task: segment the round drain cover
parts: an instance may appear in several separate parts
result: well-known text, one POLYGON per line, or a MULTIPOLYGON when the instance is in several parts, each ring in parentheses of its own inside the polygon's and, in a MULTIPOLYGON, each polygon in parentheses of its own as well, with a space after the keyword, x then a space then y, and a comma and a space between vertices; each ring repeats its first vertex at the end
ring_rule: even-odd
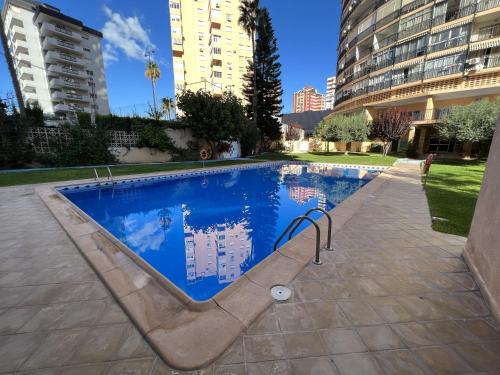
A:
POLYGON ((283 285, 276 285, 271 288, 271 295, 275 300, 280 301, 284 301, 288 300, 291 296, 291 290, 285 286, 283 285))

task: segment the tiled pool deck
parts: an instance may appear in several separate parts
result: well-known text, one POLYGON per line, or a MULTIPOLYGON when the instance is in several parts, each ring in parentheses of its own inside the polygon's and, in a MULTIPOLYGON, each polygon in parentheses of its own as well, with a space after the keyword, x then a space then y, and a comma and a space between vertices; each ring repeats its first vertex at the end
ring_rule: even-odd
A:
MULTIPOLYGON (((431 231, 427 204, 415 167, 405 166, 392 169, 392 177, 362 205, 334 237, 335 253, 322 253, 323 266, 308 265, 292 283, 293 297, 288 303, 274 304, 246 330, 216 364, 196 373, 203 374, 408 374, 500 373, 500 331, 460 256, 465 239, 431 231)), ((0 373, 58 374, 176 374, 183 373, 168 368, 148 345, 35 193, 33 186, 0 189, 0 373)))

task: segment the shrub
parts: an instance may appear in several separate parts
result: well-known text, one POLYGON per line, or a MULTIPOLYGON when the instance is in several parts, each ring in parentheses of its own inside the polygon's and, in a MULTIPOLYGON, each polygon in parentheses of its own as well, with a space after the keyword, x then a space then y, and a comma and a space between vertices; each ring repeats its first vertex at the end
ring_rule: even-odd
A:
POLYGON ((164 128, 157 125, 152 124, 148 124, 143 128, 139 131, 139 136, 137 144, 138 148, 147 147, 157 149, 164 152, 167 151, 175 151, 176 147, 170 137, 166 133, 164 128))
POLYGON ((242 128, 242 134, 240 140, 241 151, 242 157, 245 157, 253 155, 257 152, 257 148, 258 142, 260 138, 260 132, 258 128, 251 124, 248 124, 242 128))
POLYGON ((81 128, 85 128, 87 129, 92 127, 91 116, 89 113, 83 112, 78 112, 77 115, 78 123, 81 128))
POLYGON ((312 152, 321 151, 321 142, 319 139, 313 138, 309 138, 309 145, 308 147, 309 151, 314 151, 312 152))
POLYGON ((370 145, 370 152, 373 153, 381 153, 383 152, 383 148, 381 144, 375 143, 370 145))
POLYGON ((24 121, 27 119, 21 117, 14 106, 8 114, 7 112, 7 106, 0 100, 0 167, 20 167, 31 162, 34 156, 34 154, 30 146, 26 141, 28 130, 28 125, 29 121, 24 121))
POLYGON ((405 149, 405 154, 407 158, 415 159, 418 157, 417 146, 414 142, 408 142, 405 149))

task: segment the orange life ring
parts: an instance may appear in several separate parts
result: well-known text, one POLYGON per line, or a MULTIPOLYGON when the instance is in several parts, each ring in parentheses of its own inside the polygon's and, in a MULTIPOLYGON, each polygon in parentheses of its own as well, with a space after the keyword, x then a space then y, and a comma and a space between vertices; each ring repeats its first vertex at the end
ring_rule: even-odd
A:
POLYGON ((210 156, 210 154, 208 150, 204 149, 203 148, 200 152, 200 158, 203 160, 207 160, 210 156))

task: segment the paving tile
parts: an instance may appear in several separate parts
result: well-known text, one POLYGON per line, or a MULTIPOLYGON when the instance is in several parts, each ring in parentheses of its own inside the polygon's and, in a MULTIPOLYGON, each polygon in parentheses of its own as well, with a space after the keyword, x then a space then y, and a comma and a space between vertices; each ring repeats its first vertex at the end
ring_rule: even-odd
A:
POLYGON ((391 325, 392 329, 400 336, 405 344, 409 347, 427 346, 440 344, 440 342, 432 335, 431 330, 429 330, 422 324, 416 322, 407 323, 391 325))
POLYGON ((312 358, 294 359, 290 360, 291 374, 296 375, 331 375, 338 374, 334 365, 331 359, 327 357, 320 357, 318 358, 312 358))
POLYGON ((484 347, 478 343, 469 342, 465 343, 455 344, 450 347, 452 348, 463 357, 472 368, 477 371, 494 371, 500 369, 500 357, 498 352, 496 353, 484 347))
POLYGON ((245 363, 243 345, 243 339, 240 335, 236 340, 225 352, 218 360, 217 358, 216 364, 220 365, 235 364, 245 363))
POLYGON ((342 354, 333 356, 333 359, 341 375, 377 375, 382 374, 381 370, 376 361, 372 358, 370 354, 366 353, 354 353, 350 354, 342 354))
POLYGON ((350 323, 336 302, 330 301, 320 301, 316 302, 309 302, 305 304, 306 309, 312 321, 314 329, 325 329, 332 328, 345 327, 350 325, 350 323))
POLYGON ((248 375, 264 375, 262 374, 271 375, 288 375, 292 374, 290 366, 287 361, 266 361, 268 362, 252 363, 248 363, 246 366, 246 370, 248 375))
MULTIPOLYGON (((500 340, 500 332, 496 329, 485 319, 478 319, 476 320, 470 320, 458 321, 457 323, 464 328, 473 335, 478 338, 484 340, 500 340)), ((1 316, 0 319, 1 322, 1 316)))
POLYGON ((90 365, 82 365, 69 367, 59 368, 59 374, 62 375, 105 375, 106 371, 109 366, 108 364, 94 364, 90 365))
POLYGON ((383 320, 368 303, 361 300, 353 300, 351 301, 339 301, 338 303, 341 308, 350 322, 354 325, 362 325, 381 324, 385 322, 383 320))
POLYGON ((0 314, 0 334, 9 334, 17 332, 20 328, 26 324, 41 308, 37 306, 32 306, 30 307, 12 308, 0 314))
POLYGON ((248 328, 246 332, 248 334, 256 334, 277 333, 281 332, 279 326, 275 311, 274 306, 271 306, 256 319, 248 328))
POLYGON ((232 365, 227 365, 215 366, 214 371, 214 375, 245 375, 246 373, 246 369, 244 364, 234 364, 232 365))
POLYGON ((357 330, 358 334, 360 335, 363 341, 367 346, 371 350, 383 350, 403 348, 404 346, 402 342, 389 326, 381 325, 382 326, 358 327, 357 330))
POLYGON ((442 374, 455 374, 471 372, 472 368, 463 360, 451 350, 443 347, 424 347, 413 349, 412 350, 425 364, 428 367, 435 373, 442 374))
POLYGON ((245 358, 247 362, 259 362, 263 361, 285 359, 287 356, 286 347, 282 334, 270 334, 268 335, 262 335, 244 336, 244 342, 245 358))
POLYGON ((321 339, 320 335, 316 332, 298 332, 285 334, 283 336, 287 350, 288 358, 314 357, 319 356, 326 355, 327 353, 321 339))
POLYGON ((451 320, 444 321, 440 321, 423 323, 428 330, 443 344, 449 344, 468 341, 474 338, 463 327, 459 325, 455 322, 451 320))
POLYGON ((383 318, 385 322, 389 323, 393 323, 406 322, 414 320, 413 316, 393 297, 378 297, 369 299, 368 302, 378 314, 379 316, 383 318))
POLYGON ((40 333, 29 333, 25 334, 21 334, 5 336, 0 336, 0 372, 7 372, 16 370, 24 363, 39 346, 44 338, 44 334, 40 333))
POLYGON ((305 331, 313 329, 313 322, 306 308, 304 303, 288 303, 286 304, 276 304, 275 309, 276 314, 279 324, 279 326, 282 332, 286 332, 305 331))
POLYGON ((336 329, 319 331, 323 340, 326 348, 329 354, 338 354, 358 352, 364 352, 368 350, 367 348, 356 331, 352 329, 347 329, 340 328, 336 329))
POLYGON ((45 340, 41 344, 36 352, 23 364, 22 369, 27 370, 48 367, 55 367, 64 365, 68 363, 73 355, 75 350, 85 337, 87 330, 85 329, 72 329, 70 330, 65 330, 55 331, 47 336, 45 340))
POLYGON ((122 375, 126 374, 143 375, 149 375, 152 368, 154 361, 153 357, 150 359, 141 359, 117 362, 111 365, 107 370, 106 375, 122 375))
POLYGON ((384 351, 374 352, 373 355, 384 373, 388 375, 423 375, 426 373, 422 365, 412 352, 408 350, 390 350, 388 351, 384 351))

